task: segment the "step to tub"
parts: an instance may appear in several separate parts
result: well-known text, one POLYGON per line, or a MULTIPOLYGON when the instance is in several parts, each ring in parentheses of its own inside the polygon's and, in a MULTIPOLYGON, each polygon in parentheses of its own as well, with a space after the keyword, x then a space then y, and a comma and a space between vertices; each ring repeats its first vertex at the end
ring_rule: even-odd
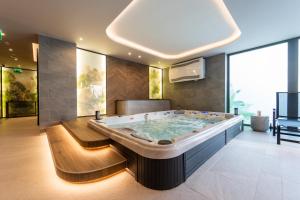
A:
POLYGON ((126 159, 112 148, 108 147, 97 149, 89 150, 91 149, 86 149, 79 145, 76 141, 65 128, 61 125, 57 125, 46 129, 48 140, 51 150, 54 163, 56 170, 58 176, 65 180, 72 182, 88 182, 107 177, 124 170, 126 167, 126 159))
POLYGON ((109 137, 107 137, 96 131, 90 128, 87 124, 90 117, 81 117, 83 118, 78 118, 74 120, 66 121, 62 122, 62 124, 77 141, 80 145, 86 148, 96 148, 108 146, 110 144, 110 140, 109 137))

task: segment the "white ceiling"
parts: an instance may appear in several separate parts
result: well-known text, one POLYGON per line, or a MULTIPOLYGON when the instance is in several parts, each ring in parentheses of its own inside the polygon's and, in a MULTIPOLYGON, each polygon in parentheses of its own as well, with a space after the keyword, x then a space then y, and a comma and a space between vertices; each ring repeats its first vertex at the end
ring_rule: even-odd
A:
MULTIPOLYGON (((152 65, 167 65, 177 62, 200 56, 209 56, 224 52, 229 53, 246 49, 294 37, 300 36, 300 28, 299 24, 300 14, 299 10, 300 6, 300 0, 223 0, 240 29, 242 33, 241 37, 236 41, 229 45, 184 58, 171 60, 162 59, 158 57, 121 45, 109 39, 105 32, 110 23, 122 12, 131 1, 129 0, 91 0, 87 1, 79 0, 28 0, 24 1, 16 0, 1 0, 0 13, 0 29, 8 33, 7 38, 11 35, 28 35, 41 34, 76 43, 80 47, 142 63, 152 65), (128 56, 127 52, 132 52, 132 56, 128 56), (78 41, 81 36, 84 41, 78 41), (141 54, 141 60, 137 57, 141 54)), ((20 42, 11 38, 9 42, 17 48, 22 48, 22 45, 18 47, 16 43, 20 42)), ((29 56, 21 56, 22 53, 20 49, 20 57, 28 58, 32 58, 32 52, 28 52, 29 56)), ((179 48, 175 45, 169 45, 167 50, 174 48, 174 52, 179 48)), ((160 35, 160 30, 154 30, 153 35, 160 35)), ((150 20, 151 16, 145 15, 143 20, 150 20)), ((139 30, 139 34, 145 34, 145 30, 139 30)), ((195 28, 199 32, 201 26, 195 28)), ((198 0, 205 2, 206 0, 198 0)))
MULTIPOLYGON (((4 36, 2 41, 0 41, 0 65, 3 65, 13 67, 19 67, 31 69, 36 69, 36 64, 33 60, 32 49, 32 42, 37 42, 37 38, 35 34, 29 33, 23 30, 26 30, 26 27, 23 27, 19 25, 15 25, 17 26, 10 26, 9 31, 8 33, 6 27, 5 30, 6 36, 4 36), (10 52, 9 49, 13 49, 10 52), (18 30, 23 29, 22 31, 18 30)), ((0 29, 3 28, 1 21, 0 23, 0 29)))
POLYGON ((189 55, 206 51, 206 50, 222 46, 236 40, 240 35, 240 31, 231 16, 223 1, 208 0, 203 1, 195 0, 150 0, 135 0, 128 6, 121 13, 109 26, 106 30, 107 35, 113 40, 122 44, 165 59, 173 59, 184 58, 189 55))

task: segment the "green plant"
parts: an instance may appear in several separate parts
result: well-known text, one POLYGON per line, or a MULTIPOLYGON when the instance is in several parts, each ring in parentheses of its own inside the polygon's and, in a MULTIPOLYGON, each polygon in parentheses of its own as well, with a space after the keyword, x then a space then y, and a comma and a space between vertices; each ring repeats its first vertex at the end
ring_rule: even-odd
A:
POLYGON ((231 84, 230 89, 230 112, 232 113, 234 112, 234 108, 238 108, 240 114, 244 117, 245 121, 245 123, 249 123, 250 121, 250 117, 255 114, 249 110, 252 105, 244 102, 245 101, 240 100, 237 100, 237 95, 241 92, 240 88, 239 90, 234 90, 231 84))

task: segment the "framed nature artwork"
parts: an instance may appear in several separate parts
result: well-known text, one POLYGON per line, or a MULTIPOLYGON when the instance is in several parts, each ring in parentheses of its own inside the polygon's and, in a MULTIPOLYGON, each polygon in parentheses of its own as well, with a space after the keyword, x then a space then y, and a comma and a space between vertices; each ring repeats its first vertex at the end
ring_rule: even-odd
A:
POLYGON ((2 78, 1 82, 2 94, 2 109, 1 109, 3 117, 15 117, 28 116, 32 116, 37 114, 37 70, 32 70, 17 68, 6 67, 2 67, 2 78))
POLYGON ((162 69, 157 68, 153 67, 149 67, 149 98, 152 99, 162 99, 162 69))
POLYGON ((87 116, 94 115, 96 110, 102 114, 106 114, 106 56, 101 54, 96 53, 80 49, 77 49, 77 116, 87 116))

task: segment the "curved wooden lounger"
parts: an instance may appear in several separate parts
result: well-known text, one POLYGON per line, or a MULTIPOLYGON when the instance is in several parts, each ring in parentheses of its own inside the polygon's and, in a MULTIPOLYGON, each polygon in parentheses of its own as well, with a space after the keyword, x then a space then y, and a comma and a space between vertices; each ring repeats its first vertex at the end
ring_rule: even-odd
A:
POLYGON ((52 154, 53 159, 57 174, 61 178, 71 182, 84 182, 91 181, 106 177, 116 173, 125 169, 126 167, 126 159, 110 147, 100 149, 92 150, 87 150, 80 146, 62 125, 57 125, 47 129, 47 135, 52 154))
POLYGON ((87 126, 87 122, 90 118, 82 117, 84 118, 79 118, 69 121, 65 121, 61 123, 77 141, 80 145, 86 148, 95 148, 99 147, 108 146, 110 143, 110 138, 103 135, 92 129, 87 126))

